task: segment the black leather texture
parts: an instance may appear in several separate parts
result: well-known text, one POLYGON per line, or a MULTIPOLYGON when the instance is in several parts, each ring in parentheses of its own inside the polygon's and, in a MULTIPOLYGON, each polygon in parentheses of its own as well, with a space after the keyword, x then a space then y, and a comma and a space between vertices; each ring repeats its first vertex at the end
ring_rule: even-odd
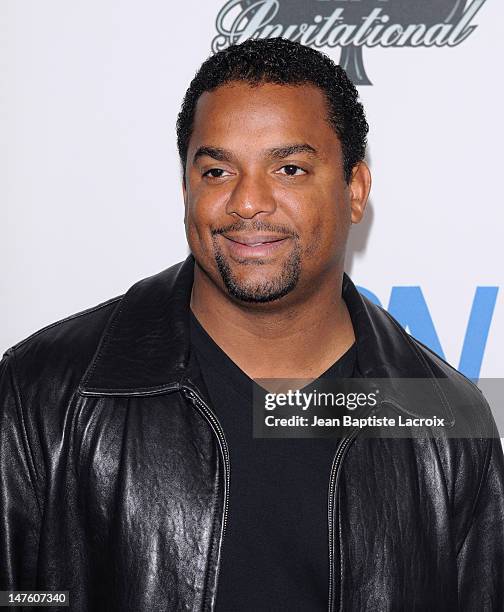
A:
MULTIPOLYGON (((190 357, 189 307, 195 260, 189 259, 134 285, 125 295, 47 327, 7 351, 0 365, 0 590, 70 590, 70 611, 212 611, 217 599, 221 544, 225 534, 230 468, 225 438, 190 357)), ((330 566, 329 611, 504 611, 504 462, 499 438, 370 439, 357 435, 345 439, 338 451, 334 472, 327 475, 330 566)), ((386 312, 360 295, 350 279, 344 276, 343 293, 355 328, 358 366, 362 376, 373 378, 433 378, 432 391, 426 399, 396 397, 395 409, 422 416, 427 407, 449 420, 457 417, 457 397, 473 407, 473 418, 494 427, 489 407, 478 388, 408 334, 386 312), (439 377, 450 385, 447 393, 434 383, 439 377)))

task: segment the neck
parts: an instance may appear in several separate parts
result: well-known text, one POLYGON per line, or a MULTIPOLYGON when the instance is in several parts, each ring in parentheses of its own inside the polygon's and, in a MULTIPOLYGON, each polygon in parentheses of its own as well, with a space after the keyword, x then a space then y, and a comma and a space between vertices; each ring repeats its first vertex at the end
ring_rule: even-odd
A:
POLYGON ((354 332, 346 305, 341 295, 343 269, 332 271, 328 278, 317 284, 317 291, 303 292, 302 299, 290 294, 275 302, 254 305, 235 301, 214 284, 196 263, 191 301, 191 309, 205 330, 230 358, 251 378, 316 378, 325 371, 350 348, 355 339, 354 332))

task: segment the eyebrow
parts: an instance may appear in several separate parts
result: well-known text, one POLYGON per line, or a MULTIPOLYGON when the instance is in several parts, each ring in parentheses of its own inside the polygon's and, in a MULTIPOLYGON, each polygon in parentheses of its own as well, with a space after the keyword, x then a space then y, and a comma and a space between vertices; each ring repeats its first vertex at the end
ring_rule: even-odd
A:
POLYGON ((234 158, 233 154, 229 151, 225 149, 220 148, 211 146, 200 146, 194 154, 193 161, 194 164, 200 157, 207 156, 212 158, 218 161, 223 161, 225 162, 232 161, 234 158))
MULTIPOLYGON (((281 160, 297 153, 305 153, 313 157, 319 157, 317 150, 307 143, 294 143, 271 148, 264 151, 265 156, 273 160, 281 160)), ((222 148, 210 146, 201 146, 196 151, 193 158, 193 164, 201 157, 206 156, 210 157, 218 161, 227 162, 233 161, 235 157, 231 151, 222 148)))
POLYGON ((295 143, 273 148, 267 151, 267 156, 274 160, 280 160, 295 154, 300 153, 306 153, 313 157, 318 157, 318 153, 316 149, 310 145, 306 143, 295 143))

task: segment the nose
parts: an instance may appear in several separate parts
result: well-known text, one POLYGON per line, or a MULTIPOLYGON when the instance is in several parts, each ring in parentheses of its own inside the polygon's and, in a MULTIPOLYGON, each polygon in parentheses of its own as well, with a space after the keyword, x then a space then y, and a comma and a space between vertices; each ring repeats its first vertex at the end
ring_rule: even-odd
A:
POLYGON ((248 173, 250 174, 242 174, 235 183, 232 191, 226 205, 226 212, 244 218, 252 218, 261 213, 269 214, 275 211, 276 207, 276 202, 267 178, 256 174, 248 173))

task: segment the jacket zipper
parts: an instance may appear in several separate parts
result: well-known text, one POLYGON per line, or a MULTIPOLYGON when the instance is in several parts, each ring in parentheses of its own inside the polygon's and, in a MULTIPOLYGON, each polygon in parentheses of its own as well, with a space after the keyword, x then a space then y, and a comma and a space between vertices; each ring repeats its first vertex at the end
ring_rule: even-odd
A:
MULTIPOLYGON (((230 476, 230 468, 229 449, 223 429, 218 419, 213 411, 193 389, 183 385, 182 389, 186 395, 199 407, 203 415, 209 423, 219 442, 219 448, 223 462, 225 475, 224 484, 224 511, 221 528, 221 532, 219 542, 218 555, 219 561, 216 573, 215 580, 217 585, 220 568, 220 560, 222 545, 226 529, 228 516, 229 500, 230 476)), ((215 607, 212 604, 212 609, 215 607)))
MULTIPOLYGON (((329 545, 329 595, 328 608, 329 612, 333 612, 334 608, 333 604, 334 594, 334 539, 333 534, 334 514, 335 506, 334 501, 338 484, 341 465, 347 451, 349 447, 362 429, 355 427, 350 434, 342 439, 338 447, 331 467, 330 476, 328 498, 328 523, 329 545)), ((370 416, 376 413, 379 408, 374 408, 365 415, 370 416)), ((340 611, 342 608, 342 601, 340 596, 340 611)), ((380 406, 385 402, 381 401, 380 406)))
POLYGON ((334 501, 336 489, 339 478, 340 466, 348 448, 359 432, 359 428, 355 428, 347 437, 343 438, 338 447, 331 467, 330 476, 328 498, 328 523, 329 545, 329 591, 328 608, 329 612, 333 612, 334 586, 334 536, 333 532, 334 516, 334 501))

